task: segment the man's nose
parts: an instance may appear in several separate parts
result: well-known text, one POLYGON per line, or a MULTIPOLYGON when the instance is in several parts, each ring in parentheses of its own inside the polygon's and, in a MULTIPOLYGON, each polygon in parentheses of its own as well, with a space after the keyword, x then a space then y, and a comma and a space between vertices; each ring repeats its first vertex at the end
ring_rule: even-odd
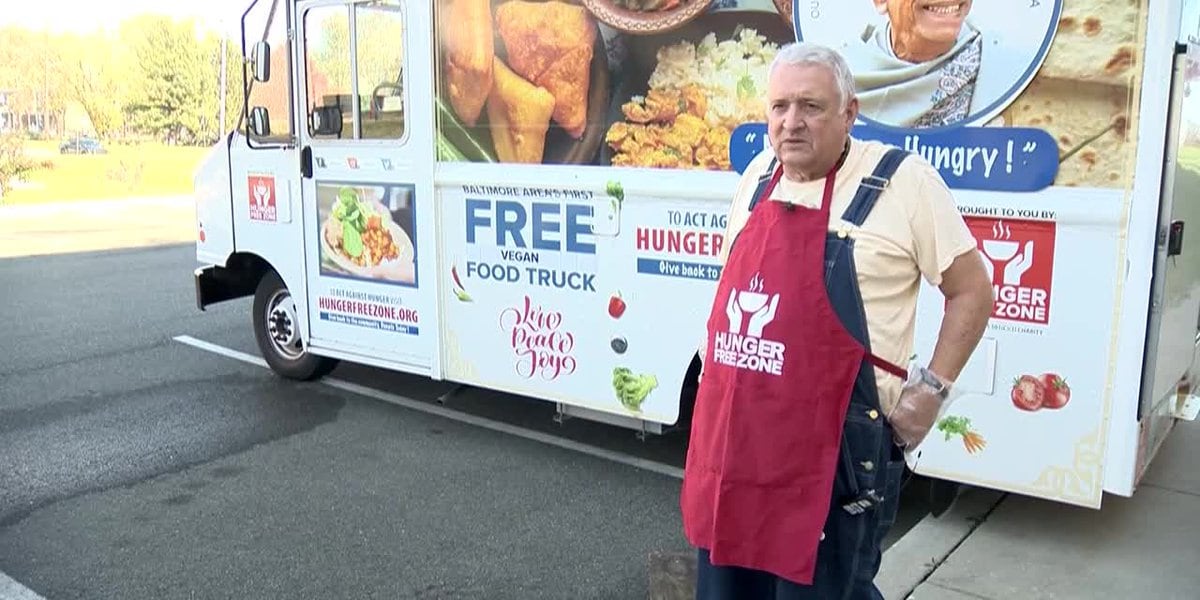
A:
POLYGON ((802 112, 798 106, 793 104, 788 107, 783 116, 782 123, 785 129, 793 130, 804 129, 807 125, 803 117, 802 112))

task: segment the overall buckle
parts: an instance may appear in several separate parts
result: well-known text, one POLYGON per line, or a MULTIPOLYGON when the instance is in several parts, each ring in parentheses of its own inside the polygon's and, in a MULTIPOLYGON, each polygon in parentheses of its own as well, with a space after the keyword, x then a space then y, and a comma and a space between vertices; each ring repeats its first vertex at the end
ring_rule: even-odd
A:
POLYGON ((885 499, 880 495, 873 488, 865 492, 855 499, 842 505, 842 509, 852 515, 859 515, 864 513, 878 504, 882 503, 885 499))
POLYGON ((881 177, 871 174, 862 178, 861 184, 865 187, 882 191, 887 188, 890 182, 888 178, 881 177))

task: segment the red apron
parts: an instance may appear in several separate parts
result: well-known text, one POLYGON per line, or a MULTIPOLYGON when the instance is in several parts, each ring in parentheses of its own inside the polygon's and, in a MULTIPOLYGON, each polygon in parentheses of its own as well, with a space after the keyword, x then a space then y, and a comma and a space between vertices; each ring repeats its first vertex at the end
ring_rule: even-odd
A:
POLYGON ((818 546, 827 519, 846 412, 858 372, 869 354, 842 324, 829 301, 824 274, 826 243, 836 168, 827 175, 820 210, 768 200, 783 172, 777 168, 734 245, 721 275, 709 321, 705 366, 695 405, 681 497, 684 532, 690 544, 709 550, 712 564, 758 569, 804 585, 812 585, 818 546))

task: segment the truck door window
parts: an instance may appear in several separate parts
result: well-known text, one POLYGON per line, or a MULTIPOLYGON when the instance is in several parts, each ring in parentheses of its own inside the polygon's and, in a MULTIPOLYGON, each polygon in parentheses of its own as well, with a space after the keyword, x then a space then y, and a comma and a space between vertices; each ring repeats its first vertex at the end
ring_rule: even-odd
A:
POLYGON ((355 19, 358 92, 369 109, 362 114, 360 137, 364 139, 401 139, 404 132, 404 85, 403 54, 404 44, 402 16, 397 2, 372 2, 355 5, 355 19))
POLYGON ((243 19, 243 41, 248 53, 257 42, 264 41, 270 43, 271 51, 269 57, 263 57, 270 63, 270 78, 266 81, 254 81, 254 66, 248 62, 243 66, 248 98, 240 125, 240 132, 249 138, 250 146, 257 148, 284 146, 291 144, 295 133, 293 126, 292 90, 289 76, 292 64, 292 48, 289 40, 287 6, 282 0, 260 0, 253 5, 243 19), (269 133, 263 137, 254 133, 249 124, 250 108, 265 108, 269 133))
POLYGON ((347 5, 316 7, 305 12, 306 101, 309 133, 314 139, 402 139, 405 131, 404 113, 405 95, 403 60, 404 38, 402 15, 398 0, 378 0, 347 5), (340 128, 328 121, 340 117, 340 128))

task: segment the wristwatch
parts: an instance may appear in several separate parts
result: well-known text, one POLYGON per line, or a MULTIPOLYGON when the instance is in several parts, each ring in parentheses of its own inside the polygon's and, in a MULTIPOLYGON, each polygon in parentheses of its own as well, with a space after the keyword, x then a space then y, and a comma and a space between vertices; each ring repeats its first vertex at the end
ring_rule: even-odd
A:
POLYGON ((938 396, 943 400, 947 398, 949 390, 945 384, 927 369, 922 368, 920 371, 921 382, 931 387, 938 396))

